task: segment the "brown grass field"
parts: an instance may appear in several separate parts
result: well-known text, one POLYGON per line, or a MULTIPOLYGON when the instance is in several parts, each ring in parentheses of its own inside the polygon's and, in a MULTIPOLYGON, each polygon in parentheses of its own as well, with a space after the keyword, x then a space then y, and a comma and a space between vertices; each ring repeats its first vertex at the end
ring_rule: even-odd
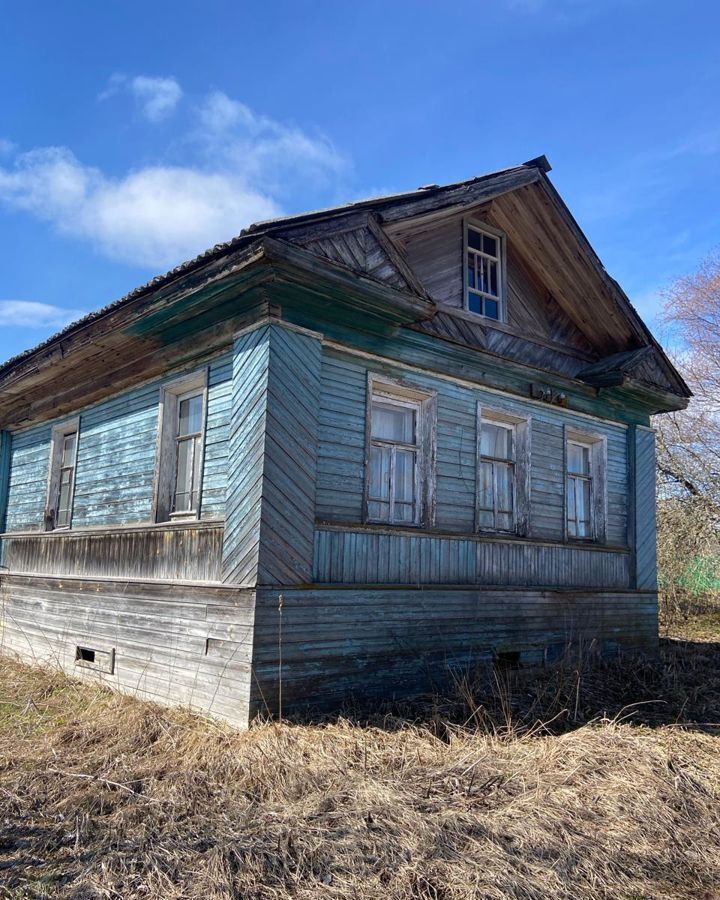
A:
POLYGON ((452 698, 430 698, 406 707, 314 723, 263 723, 242 734, 182 711, 169 710, 7 659, 0 661, 0 898, 136 898, 144 900, 259 898, 354 898, 453 900, 468 898, 720 898, 720 616, 709 614, 664 638, 661 661, 569 666, 543 673, 487 673, 459 684, 452 698))

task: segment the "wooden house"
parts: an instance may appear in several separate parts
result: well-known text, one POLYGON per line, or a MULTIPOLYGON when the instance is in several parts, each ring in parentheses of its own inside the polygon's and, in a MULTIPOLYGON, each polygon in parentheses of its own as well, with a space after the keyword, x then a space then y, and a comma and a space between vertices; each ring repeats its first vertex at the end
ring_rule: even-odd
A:
POLYGON ((348 697, 398 696, 425 689, 451 672, 486 660, 523 666, 553 663, 570 647, 587 646, 602 654, 655 651, 657 642, 654 439, 650 416, 686 406, 690 391, 595 253, 550 181, 545 157, 486 176, 259 224, 76 323, 0 368, 0 498, 2 507, 1 648, 167 702, 186 703, 244 726, 256 712, 339 706, 348 697))

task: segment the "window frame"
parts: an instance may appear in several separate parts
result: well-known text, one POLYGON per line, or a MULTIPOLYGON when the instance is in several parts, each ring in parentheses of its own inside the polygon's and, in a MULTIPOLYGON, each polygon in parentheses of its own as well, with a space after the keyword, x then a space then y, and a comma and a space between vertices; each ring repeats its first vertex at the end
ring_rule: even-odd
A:
POLYGON ((564 430, 563 453, 563 516, 565 541, 571 543, 605 543, 607 530, 607 439, 605 435, 593 432, 581 430, 565 425, 564 430), (574 535, 570 533, 568 494, 570 479, 574 482, 581 480, 590 480, 590 534, 586 536, 574 535), (588 448, 590 471, 588 476, 569 472, 569 459, 568 448, 572 445, 588 448))
MULTIPOLYGON (((366 400, 365 455, 363 501, 363 523, 395 528, 400 527, 412 528, 429 527, 434 523, 435 507, 435 479, 434 475, 436 428, 436 392, 424 390, 404 381, 380 378, 369 371, 368 375, 366 400), (398 520, 373 517, 369 515, 370 467, 371 449, 373 445, 391 445, 414 450, 416 455, 414 485, 415 491, 413 521, 398 520), (416 414, 415 433, 415 445, 372 438, 372 408, 374 398, 402 407, 414 409, 416 414)), ((390 507, 391 514, 394 505, 391 488, 390 507)))
POLYGON ((152 520, 156 522, 168 522, 198 520, 201 516, 208 405, 208 368, 203 369, 177 378, 162 385, 160 391, 157 444, 153 499, 152 520), (193 433, 193 439, 198 441, 194 464, 197 468, 198 482, 196 507, 190 510, 174 511, 177 482, 177 457, 179 441, 179 407, 181 401, 197 395, 202 396, 202 414, 200 431, 193 433))
MULTIPOLYGON (((530 525, 530 494, 531 490, 530 473, 531 416, 514 413, 478 402, 476 422, 475 529, 476 533, 527 536, 530 525), (483 460, 496 461, 494 457, 486 457, 481 451, 482 427, 484 422, 513 430, 513 456, 512 460, 513 476, 512 494, 513 498, 512 521, 510 528, 498 528, 496 522, 491 526, 481 524, 481 513, 487 510, 480 506, 480 468, 483 460)), ((497 502, 494 496, 494 518, 497 514, 497 502)))
POLYGON ((463 309, 467 312, 484 319, 489 323, 496 322, 503 324, 507 323, 506 296, 507 271, 506 260, 506 235, 501 231, 479 220, 470 217, 463 219, 463 248, 462 267, 463 289, 463 309), (496 260, 497 264, 498 284, 498 293, 497 297, 485 292, 470 288, 468 282, 468 257, 469 253, 496 260), (469 247, 468 234, 469 229, 485 234, 489 237, 495 238, 498 242, 498 257, 494 257, 469 247), (498 317, 496 318, 475 311, 470 308, 470 292, 481 297, 498 302, 498 317))
POLYGON ((67 531, 71 529, 74 510, 74 504, 77 475, 77 464, 80 435, 80 418, 76 417, 52 427, 45 511, 45 531, 67 531), (62 460, 65 438, 75 433, 75 444, 73 456, 72 475, 68 504, 68 523, 61 525, 57 525, 61 487, 62 460))

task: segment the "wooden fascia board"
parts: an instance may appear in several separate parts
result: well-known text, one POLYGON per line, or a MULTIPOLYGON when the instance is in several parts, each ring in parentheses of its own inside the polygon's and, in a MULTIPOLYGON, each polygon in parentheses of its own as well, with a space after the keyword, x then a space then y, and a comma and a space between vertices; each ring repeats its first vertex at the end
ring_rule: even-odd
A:
POLYGON ((690 397, 692 393, 685 381, 667 356, 664 350, 636 310, 629 298, 616 280, 609 275, 587 237, 559 193, 545 173, 538 180, 560 215, 574 234, 599 277, 614 297, 638 336, 645 343, 653 347, 659 356, 669 377, 674 381, 682 395, 690 397))
POLYGON ((604 388, 599 388, 599 397, 615 397, 621 402, 630 402, 634 405, 646 408, 648 415, 653 415, 682 410, 687 407, 690 398, 678 395, 630 378, 626 376, 621 385, 604 388))
POLYGON ((507 193, 539 181, 543 175, 538 167, 526 168, 521 167, 500 174, 479 183, 463 185, 451 191, 428 192, 429 196, 398 203, 385 209, 379 208, 377 212, 382 223, 396 229, 407 220, 411 219, 418 224, 475 205, 490 201, 507 193))

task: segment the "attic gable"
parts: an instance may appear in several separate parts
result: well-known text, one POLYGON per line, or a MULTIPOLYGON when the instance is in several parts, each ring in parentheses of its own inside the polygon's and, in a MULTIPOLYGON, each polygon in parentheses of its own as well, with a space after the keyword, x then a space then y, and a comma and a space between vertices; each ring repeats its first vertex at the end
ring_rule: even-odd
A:
POLYGON ((406 291, 426 299, 429 295, 404 258, 382 229, 373 213, 363 214, 334 219, 327 223, 289 229, 279 234, 280 238, 305 249, 320 257, 400 291, 406 291))

